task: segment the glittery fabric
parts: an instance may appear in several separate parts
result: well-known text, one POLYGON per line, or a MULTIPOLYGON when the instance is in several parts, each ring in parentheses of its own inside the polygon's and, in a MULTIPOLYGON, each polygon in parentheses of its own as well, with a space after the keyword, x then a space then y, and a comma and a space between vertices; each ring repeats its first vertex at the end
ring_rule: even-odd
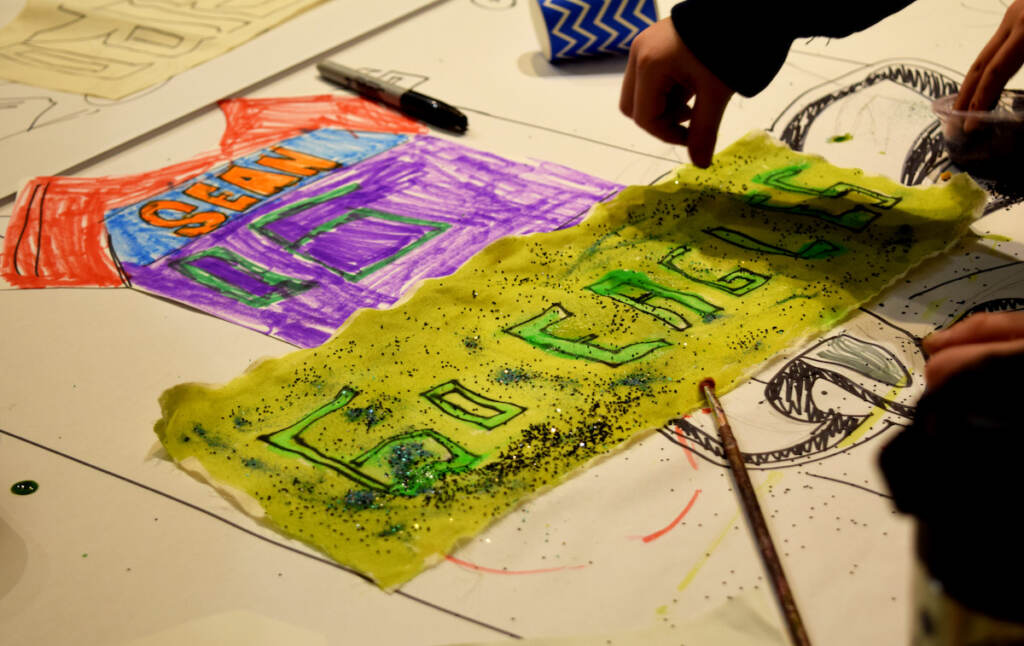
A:
POLYGON ((280 531, 304 540, 387 589, 402 583, 532 495, 563 480, 634 437, 701 404, 697 383, 711 375, 722 393, 782 349, 830 328, 920 261, 949 247, 983 205, 984 193, 964 174, 936 188, 909 188, 788 150, 762 133, 746 136, 717 157, 711 169, 681 168, 674 179, 654 187, 629 187, 573 229, 498 240, 449 277, 426 281, 410 299, 388 311, 361 311, 325 345, 264 362, 221 388, 186 383, 165 391, 156 432, 173 459, 197 458, 212 478, 255 499, 280 531))

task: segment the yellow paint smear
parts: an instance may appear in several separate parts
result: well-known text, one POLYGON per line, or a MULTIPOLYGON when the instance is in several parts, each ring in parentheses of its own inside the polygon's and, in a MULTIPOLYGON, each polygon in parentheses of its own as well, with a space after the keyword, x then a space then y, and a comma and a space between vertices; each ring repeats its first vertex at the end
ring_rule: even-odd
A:
MULTIPOLYGON (((736 524, 743 512, 743 508, 738 508, 736 512, 728 522, 722 531, 715 537, 704 551, 704 554, 691 569, 681 583, 678 585, 677 590, 682 591, 695 579, 698 573, 714 553, 730 531, 736 524)), ((783 473, 776 471, 768 476, 764 482, 754 490, 760 492, 765 489, 773 486, 782 479, 783 473)))
MULTIPOLYGON (((872 411, 865 419, 852 433, 837 444, 837 449, 842 450, 851 447, 861 440, 870 430, 884 415, 887 411, 881 407, 874 407, 872 411)), ((893 388, 887 395, 886 399, 893 400, 899 395, 900 388, 893 388)))

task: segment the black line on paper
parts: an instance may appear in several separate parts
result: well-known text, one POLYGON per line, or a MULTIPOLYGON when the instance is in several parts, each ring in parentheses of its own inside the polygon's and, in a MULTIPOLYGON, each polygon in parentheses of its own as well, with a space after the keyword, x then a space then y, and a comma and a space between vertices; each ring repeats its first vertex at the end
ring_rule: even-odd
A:
POLYGON ((803 474, 809 476, 848 486, 854 488, 867 492, 886 499, 892 499, 891 495, 860 485, 840 479, 804 471, 803 474))
MULTIPOLYGON (((145 484, 40 443, 0 428, 0 435, 4 435, 116 479, 185 506, 191 509, 223 523, 250 536, 292 552, 354 575, 372 583, 369 578, 356 571, 323 557, 304 551, 262 535, 197 505, 145 484)), ((520 635, 471 617, 397 589, 393 594, 398 595, 454 617, 497 632, 508 637, 522 639, 520 635)))
POLYGON ((942 282, 910 295, 908 298, 913 299, 939 288, 974 276, 1008 267, 1022 263, 1018 261, 1011 262, 984 269, 979 270, 942 282))
POLYGON ((679 160, 634 150, 626 147, 568 132, 532 123, 490 113, 485 111, 464 106, 457 106, 460 110, 471 112, 506 122, 529 127, 548 132, 561 135, 618 150, 641 156, 670 162, 677 165, 681 164, 679 160))

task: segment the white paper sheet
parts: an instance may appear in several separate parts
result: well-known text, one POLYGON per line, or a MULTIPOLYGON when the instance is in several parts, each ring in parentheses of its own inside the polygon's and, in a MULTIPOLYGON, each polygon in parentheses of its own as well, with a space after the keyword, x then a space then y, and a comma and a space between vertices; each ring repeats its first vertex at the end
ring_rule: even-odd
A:
MULTIPOLYGON (((284 344, 205 315, 128 290, 0 290, 0 474, 0 563, 0 616, 5 636, 17 643, 123 643, 198 626, 222 626, 225 616, 245 625, 254 612, 271 630, 292 627, 337 643, 423 644, 486 643, 521 637, 552 639, 636 633, 657 624, 669 632, 741 595, 769 588, 727 471, 684 445, 668 427, 512 514, 391 596, 251 520, 210 488, 162 460, 148 460, 159 392, 185 380, 225 382, 260 357, 289 351, 284 344), (20 498, 7 492, 22 478, 40 482, 38 493, 20 498)), ((1024 301, 1024 264, 969 240, 945 257, 922 268, 835 332, 883 349, 888 363, 905 369, 912 380, 896 389, 861 371, 856 377, 872 397, 855 396, 827 379, 812 384, 821 404, 868 419, 855 438, 822 458, 752 474, 813 641, 837 646, 902 642, 910 627, 911 523, 894 513, 875 461, 879 449, 906 421, 923 385, 917 339, 970 310, 1024 301)), ((621 183, 650 183, 686 159, 685 151, 656 142, 617 112, 622 59, 555 68, 539 60, 525 1, 453 0, 335 54, 348 65, 372 67, 464 109, 471 126, 461 143, 511 157, 548 159, 621 183)), ((869 72, 933 71, 957 81, 998 24, 1004 8, 997 0, 916 4, 866 33, 843 40, 798 43, 777 80, 761 96, 731 101, 719 139, 721 146, 756 126, 777 134, 810 104, 863 80, 869 72)), ((946 165, 941 156, 910 155, 929 124, 927 97, 906 83, 889 80, 848 93, 819 113, 804 138, 804 149, 896 178, 909 169, 935 182, 946 165), (851 139, 832 143, 831 136, 849 132, 851 139)), ((780 413, 769 401, 768 389, 795 362, 821 367, 812 351, 825 337, 789 353, 724 401, 742 445, 769 437, 805 441, 814 427, 780 413)), ((87 175, 114 175, 155 168, 212 147, 220 133, 220 115, 209 114, 88 169, 87 175)), ((254 96, 283 96, 334 91, 307 68, 256 91, 254 96)))
POLYGON ((23 181, 34 176, 60 174, 73 167, 130 141, 143 146, 149 133, 171 121, 213 105, 215 101, 238 92, 277 73, 329 51, 365 33, 440 0, 392 0, 370 3, 353 0, 330 0, 205 63, 119 100, 38 88, 13 82, 0 81, 0 155, 0 199, 16 192, 23 181))

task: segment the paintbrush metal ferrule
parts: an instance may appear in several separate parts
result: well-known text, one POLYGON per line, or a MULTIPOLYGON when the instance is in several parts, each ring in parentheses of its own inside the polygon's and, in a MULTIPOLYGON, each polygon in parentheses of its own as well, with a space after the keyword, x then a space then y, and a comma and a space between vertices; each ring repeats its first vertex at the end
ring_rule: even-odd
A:
POLYGON ((714 417, 714 421, 716 428, 721 433, 721 427, 728 427, 728 422, 723 408, 715 393, 714 386, 714 381, 710 379, 705 379, 700 385, 701 389, 714 417))

